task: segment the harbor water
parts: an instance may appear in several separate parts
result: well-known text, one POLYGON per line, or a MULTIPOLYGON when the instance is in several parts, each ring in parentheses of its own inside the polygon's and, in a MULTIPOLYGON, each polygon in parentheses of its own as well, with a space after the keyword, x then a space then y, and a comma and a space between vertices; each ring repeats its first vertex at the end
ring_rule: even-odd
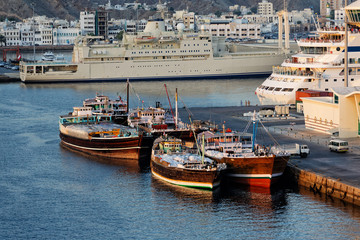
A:
MULTIPOLYGON (((8 83, 0 85, 0 93, 2 97, 0 104, 0 150, 0 239, 262 239, 360 239, 360 209, 342 202, 325 198, 304 189, 295 189, 290 186, 279 186, 271 191, 255 190, 246 190, 233 186, 221 187, 213 192, 172 186, 153 178, 148 170, 129 163, 119 166, 105 164, 100 161, 63 149, 59 143, 58 116, 72 111, 72 106, 81 106, 84 99, 94 97, 97 92, 113 98, 119 95, 125 97, 125 82, 112 83, 52 84, 34 84, 8 83)), ((254 90, 264 79, 250 79, 181 81, 172 81, 166 82, 169 91, 172 96, 177 88, 180 96, 179 106, 198 107, 238 106, 248 101, 252 104, 258 104, 254 90)), ((164 82, 132 82, 131 99, 131 107, 154 105, 156 101, 162 102, 164 106, 168 106, 164 82)))

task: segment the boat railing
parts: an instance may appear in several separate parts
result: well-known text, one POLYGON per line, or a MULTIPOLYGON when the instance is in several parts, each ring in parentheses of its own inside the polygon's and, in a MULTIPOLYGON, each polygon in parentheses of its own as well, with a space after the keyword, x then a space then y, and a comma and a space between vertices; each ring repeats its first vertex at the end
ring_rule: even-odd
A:
POLYGON ((294 70, 290 68, 286 67, 273 67, 273 73, 275 74, 293 76, 297 76, 310 77, 314 77, 318 78, 321 77, 321 73, 319 73, 311 71, 302 70, 296 69, 294 70))
POLYGON ((340 39, 338 40, 332 39, 334 40, 324 39, 300 39, 299 41, 302 43, 329 43, 333 44, 336 43, 340 43, 344 40, 340 39))
MULTIPOLYGON (((193 148, 185 148, 184 150, 180 151, 175 151, 167 150, 166 154, 169 155, 178 155, 193 154, 197 154, 198 152, 198 150, 193 148)), ((159 150, 154 150, 154 154, 156 155, 160 155, 165 154, 164 150, 162 149, 157 149, 159 150)))

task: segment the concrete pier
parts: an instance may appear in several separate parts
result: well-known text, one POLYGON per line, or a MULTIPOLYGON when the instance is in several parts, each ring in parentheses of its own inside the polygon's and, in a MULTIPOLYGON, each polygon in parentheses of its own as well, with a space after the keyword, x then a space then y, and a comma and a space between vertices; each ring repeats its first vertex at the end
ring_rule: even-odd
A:
MULTIPOLYGON (((280 145, 293 143, 306 144, 309 146, 311 153, 307 158, 292 158, 289 162, 285 175, 290 176, 295 183, 328 198, 335 198, 345 202, 360 206, 360 138, 356 138, 348 139, 350 147, 350 151, 346 153, 340 153, 330 152, 327 145, 332 136, 305 129, 304 120, 302 115, 291 110, 290 117, 272 118, 263 119, 263 124, 280 145)), ((190 111, 194 114, 193 119, 209 120, 216 123, 220 128, 224 122, 226 127, 239 131, 243 131, 248 122, 248 118, 243 117, 243 113, 257 111, 265 106, 247 106, 245 107, 226 107, 204 108, 191 108, 190 111)), ((262 141, 266 144, 273 144, 266 135, 262 141)), ((183 120, 187 120, 187 114, 183 109, 181 115, 183 120)), ((261 142, 261 137, 257 139, 261 142)))

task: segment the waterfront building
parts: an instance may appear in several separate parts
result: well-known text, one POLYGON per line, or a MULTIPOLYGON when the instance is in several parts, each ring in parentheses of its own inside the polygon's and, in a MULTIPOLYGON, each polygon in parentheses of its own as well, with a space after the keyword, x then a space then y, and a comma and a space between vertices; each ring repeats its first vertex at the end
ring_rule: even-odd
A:
POLYGON ((324 18, 327 16, 327 9, 329 5, 330 9, 331 10, 339 10, 344 7, 344 0, 320 0, 320 16, 324 18))
POLYGON ((52 30, 54 29, 50 28, 46 27, 47 26, 43 26, 39 29, 40 31, 41 41, 41 45, 53 45, 52 30))
POLYGON ((108 13, 106 10, 102 9, 97 9, 99 10, 84 11, 80 12, 80 26, 82 35, 87 35, 92 34, 98 36, 103 36, 106 40, 108 33, 108 13))
POLYGON ((344 22, 345 18, 345 12, 344 8, 340 8, 342 9, 336 10, 334 12, 334 18, 335 22, 344 22))
POLYGON ((353 87, 335 87, 330 90, 334 93, 332 97, 316 97, 302 98, 305 122, 306 128, 328 134, 336 134, 341 138, 360 137, 360 87, 355 86, 353 87))
POLYGON ((81 12, 80 13, 80 24, 81 34, 83 35, 94 34, 95 36, 95 12, 93 11, 83 11, 81 12))
POLYGON ((72 28, 60 27, 58 28, 54 28, 53 31, 53 45, 69 45, 69 44, 73 45, 75 42, 76 38, 80 35, 81 35, 81 32, 79 28, 72 28))
POLYGON ((260 24, 276 22, 278 21, 278 17, 277 14, 271 15, 252 14, 251 14, 248 14, 243 16, 243 18, 249 21, 249 23, 255 23, 260 24))
POLYGON ((261 15, 273 15, 274 13, 273 7, 273 3, 269 2, 266 0, 261 0, 263 1, 258 3, 258 8, 257 13, 261 15))
POLYGON ((262 27, 258 24, 253 24, 245 23, 244 20, 237 19, 233 21, 227 20, 212 20, 209 25, 204 25, 205 28, 210 32, 212 36, 231 38, 238 39, 242 39, 246 38, 251 39, 259 39, 260 37, 260 32, 261 34, 260 27, 262 27))
POLYGON ((21 43, 20 33, 20 29, 18 29, 10 27, 11 28, 8 28, 4 29, 4 35, 6 39, 6 44, 7 46, 11 46, 20 45, 21 43))

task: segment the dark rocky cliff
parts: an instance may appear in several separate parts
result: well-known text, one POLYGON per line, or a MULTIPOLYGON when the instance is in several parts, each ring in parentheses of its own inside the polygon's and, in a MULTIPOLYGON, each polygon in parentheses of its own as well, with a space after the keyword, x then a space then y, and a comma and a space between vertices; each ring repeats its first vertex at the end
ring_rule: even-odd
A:
MULTIPOLYGON (((32 8, 31 3, 34 3, 34 10, 36 15, 45 15, 49 17, 56 17, 71 20, 79 18, 79 12, 87 8, 93 8, 100 4, 106 4, 109 0, 9 0, 0 0, 0 15, 3 20, 4 17, 21 19, 33 16, 32 15, 32 8)), ((252 7, 256 7, 261 0, 183 0, 171 0, 169 6, 176 10, 186 9, 188 7, 190 11, 193 11, 200 14, 205 14, 218 11, 227 11, 228 6, 236 4, 252 7)), ((317 12, 319 12, 319 0, 287 0, 288 8, 290 10, 300 10, 305 8, 312 7, 317 12)), ((275 10, 283 9, 283 0, 269 0, 269 2, 273 2, 275 10)), ((112 5, 118 4, 122 4, 125 2, 132 2, 132 0, 111 0, 112 5)), ((137 0, 141 3, 153 4, 158 2, 158 0, 137 0)), ((139 17, 147 17, 148 13, 139 10, 139 17)), ((134 14, 125 14, 122 16, 127 17, 134 16, 134 14)))

